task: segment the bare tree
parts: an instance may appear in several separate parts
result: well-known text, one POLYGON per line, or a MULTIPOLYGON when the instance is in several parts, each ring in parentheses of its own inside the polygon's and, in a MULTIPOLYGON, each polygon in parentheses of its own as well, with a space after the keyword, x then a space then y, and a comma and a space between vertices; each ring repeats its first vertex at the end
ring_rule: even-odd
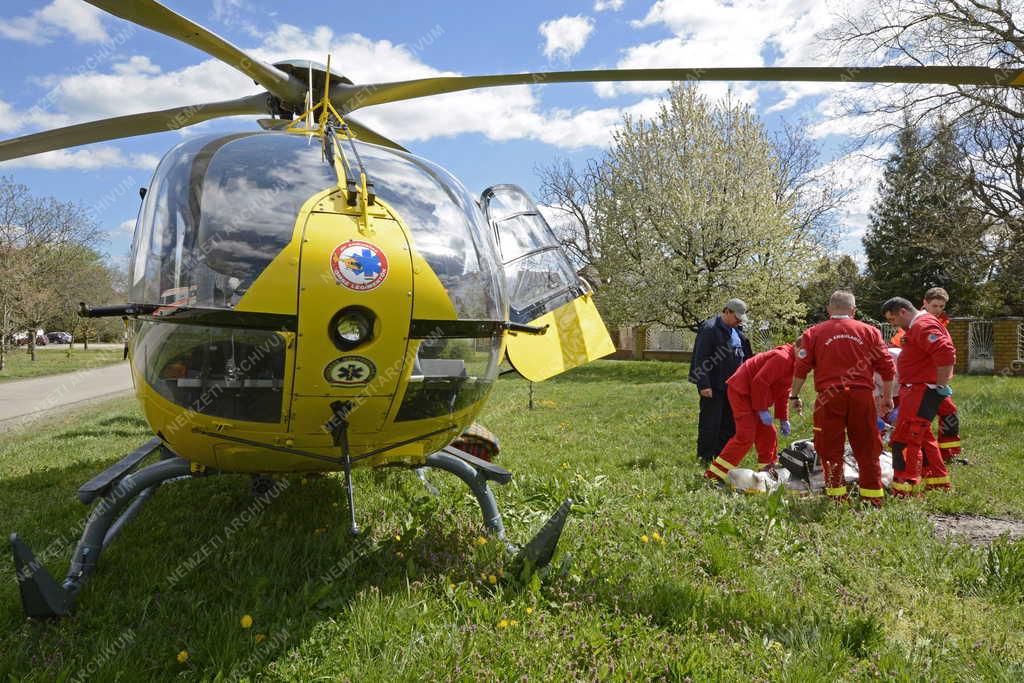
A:
MULTIPOLYGON (((978 204, 998 230, 989 240, 998 249, 994 269, 996 278, 1012 284, 1024 267, 1024 258, 1019 255, 1024 245, 1024 92, 1014 87, 909 85, 859 90, 846 101, 849 114, 867 115, 875 121, 864 133, 872 137, 893 135, 905 119, 923 129, 936 127, 941 118, 952 126, 965 153, 967 165, 975 180, 971 190, 978 204)), ((1017 23, 1024 9, 1024 0, 897 0, 873 5, 860 12, 843 14, 822 37, 836 48, 843 61, 900 63, 912 65, 986 66, 1014 73, 1024 69, 1024 28, 1017 23)), ((1013 312, 1024 313, 1019 286, 1003 292, 1005 303, 1013 312)))
POLYGON ((29 352, 35 360, 35 331, 53 316, 62 299, 75 296, 67 287, 79 261, 75 256, 83 246, 93 247, 101 241, 101 232, 87 209, 81 205, 52 198, 34 196, 27 187, 8 178, 0 177, 0 321, 3 325, 2 344, 7 344, 9 329, 29 329, 29 352))
POLYGON ((570 257, 579 270, 583 271, 593 264, 597 256, 593 219, 593 205, 596 187, 600 181, 602 172, 601 162, 590 160, 578 171, 567 159, 558 159, 548 166, 535 166, 535 171, 540 178, 540 200, 552 211, 562 217, 552 221, 552 226, 570 257))
POLYGON ((773 145, 778 165, 778 185, 776 191, 776 202, 791 207, 791 218, 798 233, 828 248, 834 247, 837 233, 835 220, 837 213, 851 194, 852 188, 841 186, 833 169, 822 163, 820 146, 809 136, 807 122, 802 120, 795 122, 783 120, 780 127, 773 136, 773 145))

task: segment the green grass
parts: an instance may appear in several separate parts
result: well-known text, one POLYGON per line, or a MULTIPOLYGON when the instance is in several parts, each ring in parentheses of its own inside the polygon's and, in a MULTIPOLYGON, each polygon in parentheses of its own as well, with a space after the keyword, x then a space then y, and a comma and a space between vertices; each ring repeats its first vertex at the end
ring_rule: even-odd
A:
MULTIPOLYGON (((524 541, 565 496, 579 501, 549 576, 524 588, 498 574, 502 564, 497 542, 478 545, 479 513, 464 487, 447 474, 431 475, 443 495, 430 499, 411 472, 358 472, 356 496, 363 538, 346 536, 344 491, 339 477, 287 478, 288 486, 261 512, 252 514, 247 478, 224 476, 167 485, 107 552, 71 619, 39 624, 22 618, 12 567, 0 565, 0 678, 51 680, 155 681, 176 678, 211 680, 622 680, 1024 680, 1024 545, 1001 541, 980 550, 935 538, 927 518, 928 511, 974 512, 1024 518, 1023 381, 959 377, 955 383, 970 466, 953 469, 956 491, 871 511, 836 509, 818 499, 735 495, 702 487, 693 453, 697 402, 684 365, 602 361, 535 388, 535 411, 527 410, 527 383, 503 379, 482 421, 502 438, 502 463, 517 474, 512 485, 496 490, 512 539, 524 541), (238 624, 245 613, 255 620, 249 631, 238 624), (235 530, 229 525, 241 517, 252 519, 235 530)), ((50 570, 62 578, 85 508, 73 498, 77 485, 149 435, 135 405, 122 399, 37 429, 30 436, 0 436, 0 511, 9 531, 17 530, 38 551, 51 547, 50 570)), ((795 436, 808 436, 810 425, 798 419, 795 436)))
POLYGON ((67 345, 49 346, 37 348, 36 360, 32 361, 24 347, 11 349, 5 359, 5 367, 0 373, 0 383, 11 380, 31 378, 105 366, 123 361, 123 352, 121 348, 112 348, 92 349, 85 351, 78 347, 69 352, 67 345))

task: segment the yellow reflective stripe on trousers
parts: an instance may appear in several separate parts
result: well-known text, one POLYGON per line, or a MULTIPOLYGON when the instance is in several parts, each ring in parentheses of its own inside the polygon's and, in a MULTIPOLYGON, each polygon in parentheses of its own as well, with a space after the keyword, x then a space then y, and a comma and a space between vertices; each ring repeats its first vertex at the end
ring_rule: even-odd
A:
POLYGON ((893 481, 891 485, 891 488, 898 491, 907 492, 913 492, 913 484, 908 483, 893 481))
POLYGON ((949 476, 943 476, 945 477, 925 478, 925 485, 933 485, 950 484, 951 480, 949 476))
POLYGON ((826 495, 834 497, 842 496, 847 494, 847 488, 844 486, 834 488, 826 488, 825 491, 826 495))
POLYGON ((938 443, 940 448, 946 448, 961 447, 961 440, 951 441, 943 441, 940 439, 938 443))
POLYGON ((723 480, 727 479, 728 476, 727 473, 717 466, 717 464, 713 462, 709 467, 708 470, 723 480))
POLYGON ((727 472, 735 468, 736 466, 723 459, 720 455, 713 462, 713 464, 717 464, 719 467, 727 472))
POLYGON ((872 489, 860 488, 860 496, 870 498, 880 498, 884 496, 884 492, 883 489, 872 489))

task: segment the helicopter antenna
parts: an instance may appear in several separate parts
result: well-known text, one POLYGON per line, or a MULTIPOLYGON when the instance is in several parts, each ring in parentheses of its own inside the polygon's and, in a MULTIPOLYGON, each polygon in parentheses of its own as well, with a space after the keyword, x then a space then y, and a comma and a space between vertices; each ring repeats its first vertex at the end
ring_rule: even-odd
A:
MULTIPOLYGON (((308 66, 308 87, 306 95, 307 119, 307 127, 311 129, 313 128, 313 78, 312 63, 310 62, 308 66)), ((307 139, 311 140, 311 136, 307 139)))
POLYGON ((305 134, 309 136, 318 135, 321 139, 323 159, 335 168, 338 179, 338 187, 347 194, 347 202, 350 207, 359 207, 362 215, 360 230, 364 232, 369 231, 369 207, 375 204, 376 198, 372 182, 368 181, 366 170, 354 141, 355 135, 333 105, 330 98, 331 82, 331 54, 327 55, 323 95, 319 102, 313 105, 313 92, 312 65, 309 66, 309 85, 306 96, 307 109, 301 116, 285 127, 285 132, 305 134), (337 138, 338 131, 348 139, 358 167, 358 177, 347 159, 337 138))

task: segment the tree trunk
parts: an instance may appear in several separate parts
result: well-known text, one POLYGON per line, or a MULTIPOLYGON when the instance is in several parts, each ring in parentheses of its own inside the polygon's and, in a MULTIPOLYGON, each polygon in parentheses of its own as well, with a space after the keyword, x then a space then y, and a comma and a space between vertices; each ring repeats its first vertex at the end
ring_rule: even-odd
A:
POLYGON ((28 352, 31 357, 31 361, 36 361, 36 342, 35 329, 29 331, 28 345, 29 347, 28 352))
POLYGON ((6 361, 6 341, 0 338, 0 371, 3 371, 5 369, 6 361))
POLYGON ((83 348, 84 351, 88 351, 88 329, 86 329, 84 333, 83 348))

